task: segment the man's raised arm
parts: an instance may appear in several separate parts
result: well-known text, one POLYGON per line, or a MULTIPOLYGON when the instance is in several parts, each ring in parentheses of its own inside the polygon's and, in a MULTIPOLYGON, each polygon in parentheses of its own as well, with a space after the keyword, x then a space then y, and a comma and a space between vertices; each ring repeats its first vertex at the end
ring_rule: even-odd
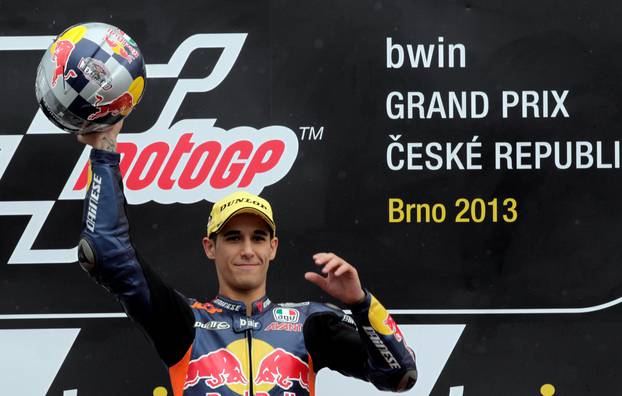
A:
POLYGON ((141 325, 153 342, 161 357, 168 366, 172 366, 182 358, 194 340, 194 316, 185 298, 168 286, 146 265, 138 257, 129 237, 129 225, 125 210, 125 200, 121 175, 119 167, 120 154, 116 152, 116 138, 121 128, 122 122, 102 132, 82 135, 78 135, 78 140, 93 147, 90 155, 89 184, 84 203, 81 232, 78 250, 79 263, 97 282, 117 297, 127 314, 141 325))

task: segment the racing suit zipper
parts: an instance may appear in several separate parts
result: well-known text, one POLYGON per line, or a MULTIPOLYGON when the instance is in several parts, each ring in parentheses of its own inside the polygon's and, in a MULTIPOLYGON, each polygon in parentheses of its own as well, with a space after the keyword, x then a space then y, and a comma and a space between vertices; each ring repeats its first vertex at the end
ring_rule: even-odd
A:
POLYGON ((246 332, 248 344, 249 358, 249 388, 250 386, 249 392, 250 396, 254 396, 254 391, 253 387, 254 383, 253 370, 252 364, 253 366, 252 351, 252 330, 250 329, 246 332))

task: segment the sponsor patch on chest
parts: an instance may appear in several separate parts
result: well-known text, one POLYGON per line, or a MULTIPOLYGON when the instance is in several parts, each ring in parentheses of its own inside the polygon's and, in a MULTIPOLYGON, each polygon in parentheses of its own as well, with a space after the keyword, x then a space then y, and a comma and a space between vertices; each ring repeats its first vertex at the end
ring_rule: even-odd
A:
POLYGON ((273 313, 275 321, 285 323, 298 323, 300 318, 300 314, 298 310, 293 308, 287 308, 279 307, 274 309, 273 308, 273 313))
POLYGON ((283 323, 273 322, 264 328, 264 331, 279 331, 298 332, 302 332, 302 324, 298 323, 283 323))
POLYGON ((230 328, 231 327, 229 323, 222 321, 214 321, 204 322, 196 321, 194 325, 195 328, 201 328, 207 330, 225 330, 230 328))

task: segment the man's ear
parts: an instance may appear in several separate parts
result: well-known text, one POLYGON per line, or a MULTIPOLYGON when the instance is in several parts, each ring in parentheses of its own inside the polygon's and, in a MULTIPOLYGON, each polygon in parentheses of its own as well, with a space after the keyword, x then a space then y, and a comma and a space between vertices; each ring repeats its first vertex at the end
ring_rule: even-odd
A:
POLYGON ((278 245, 278 239, 276 236, 272 238, 270 242, 271 246, 270 260, 274 260, 276 256, 278 245))
POLYGON ((215 240, 213 240, 207 237, 204 237, 202 241, 205 253, 208 258, 214 260, 215 258, 215 244, 216 244, 215 240))

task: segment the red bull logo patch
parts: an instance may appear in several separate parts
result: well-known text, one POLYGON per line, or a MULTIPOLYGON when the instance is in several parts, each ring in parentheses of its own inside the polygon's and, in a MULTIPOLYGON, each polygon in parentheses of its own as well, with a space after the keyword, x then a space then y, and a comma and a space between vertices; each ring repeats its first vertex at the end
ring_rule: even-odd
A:
POLYGON ((398 342, 402 342, 403 338, 401 331, 394 320, 389 314, 383 323, 390 328, 395 337, 398 342))
POLYGON ((70 40, 60 40, 56 42, 54 51, 51 60, 56 66, 51 81, 51 86, 55 88, 58 78, 62 77, 63 81, 77 77, 77 73, 72 69, 67 72, 66 71, 68 60, 75 46, 70 40))
POLYGON ((77 77, 77 73, 73 69, 67 70, 68 61, 74 49, 77 42, 84 36, 86 29, 84 26, 80 25, 67 30, 60 35, 50 48, 51 56, 51 62, 55 64, 55 68, 51 80, 51 87, 55 87, 59 78, 62 78, 63 82, 71 78, 77 77))
POLYGON ((226 384, 247 384, 248 380, 245 376, 242 369, 242 365, 235 354, 224 348, 218 350, 202 356, 197 359, 190 361, 187 371, 186 379, 184 385, 184 389, 195 386, 203 379, 210 388, 215 389, 226 384))
POLYGON ((249 395, 250 381, 253 382, 254 396, 267 396, 273 388, 278 387, 283 391, 282 395, 294 395, 299 387, 306 390, 310 390, 310 378, 314 378, 307 363, 299 357, 280 348, 276 348, 264 341, 256 339, 252 339, 252 361, 250 358, 247 339, 239 339, 218 350, 191 360, 188 368, 184 386, 184 390, 197 386, 205 386, 206 395, 217 395, 223 390, 218 388, 225 387, 241 396, 249 395), (249 378, 252 371, 254 378, 249 378))
POLYGON ((371 296, 371 302, 368 317, 374 331, 385 336, 390 335, 394 335, 397 341, 400 342, 403 340, 403 336, 395 321, 388 312, 378 301, 374 296, 371 296))
POLYGON ((126 115, 130 112, 134 105, 134 101, 133 97, 128 93, 130 92, 126 92, 118 97, 107 103, 102 103, 103 97, 99 95, 96 95, 96 100, 94 104, 98 111, 90 115, 86 118, 91 121, 105 116, 109 114, 116 116, 120 114, 126 115))
POLYGON ((291 388, 294 381, 298 382, 301 387, 307 390, 309 389, 309 366, 299 358, 292 354, 280 348, 278 348, 261 359, 255 380, 256 384, 268 383, 277 385, 282 389, 287 390, 291 388))
POLYGON ((90 115, 86 118, 91 121, 109 115, 116 116, 120 115, 127 116, 133 109, 141 98, 144 88, 144 79, 141 77, 137 77, 130 85, 128 90, 111 101, 102 104, 103 98, 101 95, 96 95, 96 100, 93 106, 98 110, 90 115))

